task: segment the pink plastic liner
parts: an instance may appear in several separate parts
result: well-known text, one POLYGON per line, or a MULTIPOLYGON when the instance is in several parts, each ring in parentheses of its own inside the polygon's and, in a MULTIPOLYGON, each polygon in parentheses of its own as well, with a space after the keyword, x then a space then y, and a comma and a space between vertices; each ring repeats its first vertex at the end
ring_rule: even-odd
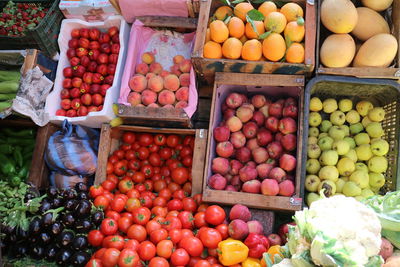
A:
POLYGON ((188 11, 187 7, 186 0, 120 0, 119 2, 122 14, 125 19, 128 23, 132 23, 135 17, 140 16, 169 16, 188 17, 188 11))
MULTIPOLYGON (((128 48, 128 56, 127 56, 124 70, 121 82, 120 97, 119 95, 118 103, 129 106, 131 105, 127 101, 128 96, 131 91, 128 84, 130 79, 135 73, 135 69, 137 64, 141 63, 141 56, 146 50, 148 44, 152 36, 156 31, 148 27, 144 27, 140 21, 136 21, 132 26, 130 36, 128 48)), ((198 99, 198 95, 196 87, 196 81, 195 72, 193 66, 190 71, 190 78, 189 93, 188 106, 184 110, 187 114, 190 119, 195 112, 197 107, 198 99)), ((191 33, 187 34, 184 34, 184 38, 193 43, 195 35, 195 33, 191 33)))

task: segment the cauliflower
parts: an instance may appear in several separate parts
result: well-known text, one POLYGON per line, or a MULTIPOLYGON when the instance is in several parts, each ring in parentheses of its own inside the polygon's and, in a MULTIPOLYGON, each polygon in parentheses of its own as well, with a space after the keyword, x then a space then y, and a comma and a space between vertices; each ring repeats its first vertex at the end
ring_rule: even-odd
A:
POLYGON ((314 202, 309 209, 306 208, 302 211, 296 212, 295 216, 296 226, 290 227, 288 239, 290 252, 292 255, 292 263, 295 267, 304 266, 313 266, 313 264, 320 266, 363 267, 363 266, 374 267, 380 266, 382 259, 378 256, 381 244, 381 225, 377 216, 374 211, 354 199, 339 195, 329 198, 322 199, 314 202), (310 265, 306 265, 307 261, 310 265))
POLYGON ((290 259, 283 259, 282 261, 277 264, 274 264, 273 267, 294 267, 290 259))

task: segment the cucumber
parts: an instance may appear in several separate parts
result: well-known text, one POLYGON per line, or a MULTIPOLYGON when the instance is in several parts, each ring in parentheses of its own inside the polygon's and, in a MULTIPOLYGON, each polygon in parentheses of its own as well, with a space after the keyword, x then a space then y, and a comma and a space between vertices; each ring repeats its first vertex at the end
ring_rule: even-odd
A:
POLYGON ((19 88, 19 82, 13 81, 2 81, 4 82, 0 82, 0 93, 2 94, 17 93, 17 92, 19 88))
POLYGON ((6 71, 2 70, 1 72, 0 70, 0 81, 12 81, 19 82, 20 78, 20 72, 18 71, 6 71))
POLYGON ((12 106, 12 102, 0 102, 0 112, 6 109, 11 107, 12 106))
POLYGON ((16 97, 16 93, 12 93, 8 94, 0 94, 0 101, 9 100, 11 100, 15 98, 16 97))

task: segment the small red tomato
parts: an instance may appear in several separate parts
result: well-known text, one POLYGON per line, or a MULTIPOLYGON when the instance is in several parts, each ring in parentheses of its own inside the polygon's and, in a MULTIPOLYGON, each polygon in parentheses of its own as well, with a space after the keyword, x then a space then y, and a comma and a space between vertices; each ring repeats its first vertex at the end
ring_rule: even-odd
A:
POLYGON ((101 232, 105 235, 112 235, 116 233, 118 229, 118 225, 116 221, 112 219, 108 218, 107 218, 103 220, 100 227, 101 232))

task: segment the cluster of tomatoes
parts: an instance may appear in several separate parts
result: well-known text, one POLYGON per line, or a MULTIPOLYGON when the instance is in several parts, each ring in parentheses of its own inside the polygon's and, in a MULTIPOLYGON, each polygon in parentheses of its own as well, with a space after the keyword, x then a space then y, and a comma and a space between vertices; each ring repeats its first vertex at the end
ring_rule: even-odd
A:
POLYGON ((122 136, 122 144, 109 158, 107 168, 107 179, 100 185, 90 187, 90 195, 94 200, 94 205, 104 209, 105 217, 98 230, 92 230, 88 235, 89 244, 98 248, 86 266, 92 267, 96 266, 113 267, 117 265, 121 267, 136 266, 162 267, 171 266, 222 267, 218 262, 217 246, 219 242, 229 237, 225 211, 219 206, 215 205, 209 206, 202 203, 200 194, 190 197, 191 189, 191 171, 194 143, 194 136, 186 136, 125 132, 122 136))

